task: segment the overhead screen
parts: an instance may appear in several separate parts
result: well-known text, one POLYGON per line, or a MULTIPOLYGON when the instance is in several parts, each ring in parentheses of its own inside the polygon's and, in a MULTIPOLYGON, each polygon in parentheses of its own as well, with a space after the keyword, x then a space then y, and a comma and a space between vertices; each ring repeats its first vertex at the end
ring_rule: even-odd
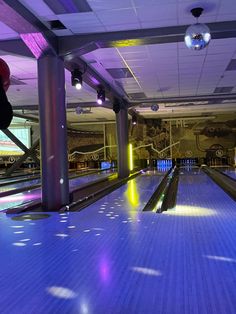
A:
MULTIPOLYGON (((13 142, 1 131, 0 132, 0 155, 4 156, 7 155, 20 155, 24 153, 17 145, 13 142)), ((29 148, 31 144, 30 131, 30 127, 25 127, 27 128, 8 128, 27 148, 29 148)))

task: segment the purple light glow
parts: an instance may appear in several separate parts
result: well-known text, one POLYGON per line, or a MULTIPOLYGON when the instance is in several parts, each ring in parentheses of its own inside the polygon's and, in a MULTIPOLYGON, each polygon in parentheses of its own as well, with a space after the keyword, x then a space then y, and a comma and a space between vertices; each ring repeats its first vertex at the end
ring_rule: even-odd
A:
POLYGON ((22 39, 27 46, 35 57, 37 59, 41 57, 46 51, 50 49, 50 47, 44 36, 40 33, 29 33, 27 34, 20 34, 21 39, 22 39))
POLYGON ((101 279, 104 284, 108 284, 110 281, 110 268, 108 260, 106 257, 107 256, 102 256, 102 257, 99 264, 99 270, 101 279))
POLYGON ((27 202, 37 200, 41 198, 41 190, 37 191, 31 192, 30 193, 24 192, 26 193, 21 193, 4 197, 0 198, 0 211, 20 205, 27 202))
POLYGON ((100 105, 102 105, 102 103, 103 103, 101 99, 97 99, 97 103, 100 105))

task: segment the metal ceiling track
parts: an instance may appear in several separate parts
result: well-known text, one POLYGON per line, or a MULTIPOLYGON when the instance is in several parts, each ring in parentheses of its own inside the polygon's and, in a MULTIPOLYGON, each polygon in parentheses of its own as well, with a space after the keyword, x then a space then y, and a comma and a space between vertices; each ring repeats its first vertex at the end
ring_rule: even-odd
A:
POLYGON ((233 94, 227 94, 207 95, 194 96, 188 97, 189 96, 184 97, 179 97, 159 98, 147 98, 132 100, 130 100, 130 106, 131 106, 154 103, 172 103, 189 102, 208 101, 215 102, 219 101, 228 100, 235 100, 236 103, 236 93, 231 93, 233 94))

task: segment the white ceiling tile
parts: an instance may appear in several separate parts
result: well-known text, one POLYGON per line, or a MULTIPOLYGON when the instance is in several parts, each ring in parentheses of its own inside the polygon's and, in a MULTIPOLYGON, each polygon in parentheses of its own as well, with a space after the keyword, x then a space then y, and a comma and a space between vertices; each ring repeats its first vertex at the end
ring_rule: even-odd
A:
POLYGON ((143 53, 141 52, 146 53, 146 46, 128 46, 126 47, 120 47, 118 50, 122 53, 130 53, 134 52, 138 53, 137 52, 141 53, 143 53))
POLYGON ((53 32, 55 35, 60 37, 61 36, 69 36, 74 34, 68 29, 63 29, 61 30, 53 30, 53 32))
POLYGON ((140 22, 141 26, 141 28, 146 29, 153 28, 157 28, 164 27, 173 26, 177 24, 177 17, 176 19, 172 18, 173 19, 168 19, 156 20, 150 21, 140 22))
POLYGON ((110 25, 106 25, 105 27, 106 31, 119 31, 128 30, 139 29, 141 28, 139 23, 138 22, 136 23, 126 23, 124 24, 119 22, 116 24, 110 25))
POLYGON ((208 47, 207 53, 208 55, 211 54, 224 54, 228 53, 227 54, 231 53, 233 54, 235 50, 235 45, 234 47, 230 46, 222 46, 224 45, 215 46, 211 45, 211 42, 208 47))
POLYGON ((137 7, 136 12, 140 22, 146 22, 163 20, 167 20, 166 16, 167 18, 168 16, 168 20, 172 20, 173 18, 173 23, 178 20, 177 19, 177 3, 169 3, 165 4, 161 4, 149 6, 147 5, 141 7, 137 7))
POLYGON ((236 19, 236 13, 232 13, 234 14, 222 14, 218 15, 218 16, 216 20, 217 22, 224 21, 235 21, 236 19))
POLYGON ((236 15, 236 10, 235 1, 233 0, 224 0, 222 1, 221 2, 219 8, 218 14, 219 16, 223 15, 234 14, 236 15))
POLYGON ((136 52, 134 51, 132 52, 122 52, 122 55, 126 61, 137 60, 144 60, 144 61, 148 58, 148 54, 145 52, 138 52, 140 51, 136 52))
POLYGON ((74 34, 83 34, 94 33, 98 33, 105 32, 105 27, 101 25, 101 26, 90 24, 92 25, 83 26, 77 27, 79 26, 73 27, 73 25, 70 29, 70 31, 74 34))
POLYGON ((37 14, 36 15, 41 17, 42 16, 54 15, 54 12, 47 6, 43 0, 31 1, 33 0, 19 0, 21 3, 33 13, 37 14))
MULTIPOLYGON (((138 7, 150 6, 151 7, 157 5, 157 0, 133 0, 135 6, 138 7)), ((158 0, 158 3, 160 6, 168 4, 176 4, 176 0, 158 0)))
POLYGON ((178 16, 179 24, 182 25, 190 25, 196 23, 196 19, 192 16, 191 9, 198 6, 203 7, 204 10, 202 14, 199 19, 199 23, 204 23, 215 22, 216 20, 219 7, 219 3, 218 0, 211 1, 205 0, 203 4, 199 3, 199 4, 194 3, 191 1, 188 2, 184 1, 179 1, 178 6, 178 16))
POLYGON ((100 11, 116 9, 132 8, 132 1, 130 0, 118 0, 120 1, 114 0, 87 0, 87 1, 94 12, 95 11, 100 11))
POLYGON ((94 12, 85 12, 83 13, 78 13, 66 14, 62 14, 58 15, 58 17, 63 24, 68 28, 71 29, 75 28, 77 29, 81 27, 100 26, 102 26, 101 22, 100 22, 94 12))
POLYGON ((137 16, 134 10, 135 9, 129 8, 127 9, 112 10, 98 11, 96 14, 99 19, 103 24, 105 26, 116 25, 127 24, 125 23, 132 24, 138 24, 139 22, 137 18, 137 16))

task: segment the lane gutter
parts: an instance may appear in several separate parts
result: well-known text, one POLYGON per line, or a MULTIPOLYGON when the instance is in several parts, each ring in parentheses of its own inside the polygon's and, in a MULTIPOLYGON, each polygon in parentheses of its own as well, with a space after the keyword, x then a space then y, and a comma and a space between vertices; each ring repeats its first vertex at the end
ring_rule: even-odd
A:
POLYGON ((221 188, 222 189, 235 201, 236 201, 236 180, 216 170, 206 166, 202 166, 202 170, 221 188))
POLYGON ((164 177, 163 179, 143 209, 143 211, 153 211, 158 213, 162 213, 162 212, 172 208, 176 205, 176 200, 178 187, 179 175, 179 170, 180 169, 175 166, 174 167, 170 169, 164 177))

